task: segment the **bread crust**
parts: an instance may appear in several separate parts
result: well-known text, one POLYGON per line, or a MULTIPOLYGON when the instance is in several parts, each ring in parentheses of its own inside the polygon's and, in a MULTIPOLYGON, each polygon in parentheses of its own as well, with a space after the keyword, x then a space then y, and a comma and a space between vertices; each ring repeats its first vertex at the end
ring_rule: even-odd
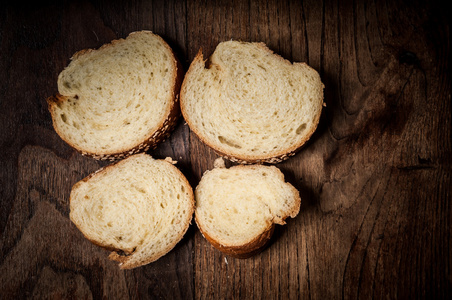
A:
MULTIPOLYGON (((190 117, 185 108, 184 101, 185 101, 186 81, 184 80, 181 87, 180 97, 181 99, 181 112, 186 122, 201 142, 210 147, 217 154, 233 162, 243 164, 261 164, 266 163, 275 164, 286 160, 293 156, 302 149, 304 145, 310 138, 317 128, 320 118, 322 112, 322 108, 320 108, 317 114, 313 117, 313 124, 314 124, 298 143, 284 150, 271 152, 265 155, 245 155, 226 153, 219 147, 209 141, 191 121, 190 117)), ((201 63, 205 64, 208 59, 204 59, 202 49, 201 47, 185 75, 187 79, 194 71, 196 65, 201 63)), ((257 45, 268 53, 272 55, 285 64, 291 64, 289 61, 271 51, 264 43, 256 43, 257 45)), ((293 63, 295 64, 306 65, 305 63, 293 63)))
MULTIPOLYGON (((161 251, 157 253, 152 257, 148 257, 146 260, 135 263, 128 262, 128 256, 132 256, 136 249, 121 249, 109 244, 104 244, 100 243, 94 239, 88 234, 82 231, 77 223, 71 218, 72 223, 79 229, 79 231, 83 234, 85 238, 95 245, 111 252, 108 259, 119 262, 119 267, 122 269, 132 269, 155 261, 173 249, 177 243, 173 245, 173 247, 167 251, 161 251)), ((101 168, 85 177, 74 185, 72 189, 76 189, 78 185, 88 181, 93 178, 100 175, 102 173, 108 172, 119 165, 125 163, 127 159, 121 160, 101 168)), ((195 209, 195 205, 194 192, 189 193, 190 211, 187 212, 187 216, 189 216, 183 225, 183 229, 175 239, 176 240, 180 241, 187 231, 191 223, 193 214, 195 209)), ((192 191, 192 187, 182 172, 172 164, 166 161, 177 173, 180 179, 183 181, 185 188, 192 191)), ((69 203, 73 200, 71 192, 69 203)), ((137 155, 148 155, 143 153, 137 155)), ((164 159, 159 161, 165 161, 164 159)))
POLYGON ((263 233, 256 237, 251 241, 243 245, 238 246, 224 245, 220 243, 209 235, 202 227, 198 222, 197 218, 195 216, 195 221, 200 231, 204 237, 212 246, 226 255, 236 258, 242 259, 246 259, 251 257, 259 253, 265 249, 269 244, 272 236, 274 232, 275 224, 271 224, 263 233))
MULTIPOLYGON (((165 114, 165 118, 161 120, 155 130, 149 132, 146 138, 139 142, 134 146, 130 148, 126 148, 113 152, 99 152, 95 153, 79 147, 66 138, 64 134, 55 125, 57 116, 55 110, 59 102, 67 101, 70 97, 59 94, 59 93, 46 99, 51 116, 54 129, 63 140, 74 149, 83 155, 99 160, 108 160, 112 161, 126 158, 128 156, 142 152, 146 152, 157 147, 157 145, 167 139, 178 123, 181 115, 179 98, 180 90, 184 76, 184 71, 182 65, 172 49, 160 36, 155 34, 150 31, 139 31, 130 33, 132 35, 142 33, 149 33, 160 40, 162 44, 171 54, 174 60, 176 67, 176 71, 172 74, 173 86, 171 97, 171 102, 165 114)), ((118 39, 103 45, 97 49, 84 49, 77 52, 72 56, 71 61, 80 57, 106 48, 125 41, 125 39, 118 39)))

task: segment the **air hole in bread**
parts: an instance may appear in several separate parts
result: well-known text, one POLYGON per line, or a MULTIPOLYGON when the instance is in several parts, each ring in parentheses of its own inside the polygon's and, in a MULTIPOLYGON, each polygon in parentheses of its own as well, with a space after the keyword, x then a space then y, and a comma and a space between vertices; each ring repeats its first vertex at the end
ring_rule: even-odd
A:
POLYGON ((67 123, 67 117, 64 113, 60 115, 61 118, 64 123, 67 123))
POLYGON ((138 191, 141 193, 146 194, 146 192, 143 188, 137 187, 135 187, 137 190, 138 191))
POLYGON ((305 130, 307 126, 307 124, 305 123, 301 124, 296 130, 296 134, 301 134, 301 132, 305 130))
POLYGON ((225 144, 232 147, 240 149, 241 147, 241 146, 237 144, 232 141, 229 140, 222 136, 218 136, 218 140, 223 144, 225 144))

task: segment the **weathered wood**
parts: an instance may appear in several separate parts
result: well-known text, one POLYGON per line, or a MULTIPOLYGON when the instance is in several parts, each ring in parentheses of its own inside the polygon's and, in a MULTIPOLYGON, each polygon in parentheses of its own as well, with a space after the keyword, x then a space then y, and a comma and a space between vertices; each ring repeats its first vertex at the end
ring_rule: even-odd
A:
MULTIPOLYGON (((434 3, 392 1, 388 2, 358 1, 169 1, 104 1, 50 2, 23 6, 19 3, 3 4, 0 10, 0 176, 0 294, 2 299, 32 298, 211 299, 341 299, 398 298, 447 299, 452 297, 451 204, 451 121, 450 22, 444 8, 434 3), (300 192, 303 201, 300 215, 276 229, 270 245, 262 253, 247 260, 228 258, 213 248, 201 235, 194 222, 183 240, 167 255, 152 264, 125 272, 107 258, 108 252, 89 243, 69 220, 69 193, 74 183, 106 164, 81 156, 64 143, 53 130, 45 99, 56 92, 56 78, 77 50, 96 47, 144 28, 162 36, 175 51, 185 70, 201 48, 206 59, 221 41, 232 39, 264 42, 274 51, 290 61, 305 61, 319 71, 325 86, 325 106, 318 129, 297 156, 277 165, 300 192)), ((149 154, 159 158, 171 156, 195 188, 204 171, 212 168, 216 154, 200 142, 182 119, 172 136, 149 154)))

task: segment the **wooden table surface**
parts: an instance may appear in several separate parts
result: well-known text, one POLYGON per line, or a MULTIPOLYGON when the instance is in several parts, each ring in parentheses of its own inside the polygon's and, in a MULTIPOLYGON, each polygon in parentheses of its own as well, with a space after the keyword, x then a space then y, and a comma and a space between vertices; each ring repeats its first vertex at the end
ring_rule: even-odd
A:
MULTIPOLYGON (((1 181, 0 299, 44 298, 49 299, 200 299, 396 299, 446 299, 452 297, 451 180, 451 114, 450 23, 445 8, 433 2, 421 1, 166 1, 48 1, 44 3, 23 5, 24 0, 3 4, 0 10, 0 174, 1 181), (74 52, 86 48, 96 48, 113 39, 126 37, 130 32, 145 29, 159 34, 173 47, 185 70, 201 47, 209 56, 219 42, 232 39, 264 42, 274 51, 290 61, 305 61, 318 71, 325 85, 325 107, 317 130, 305 147, 293 158, 277 165, 300 192, 302 199, 301 213, 285 226, 278 226, 270 246, 257 256, 244 260, 225 257, 205 240, 193 222, 184 238, 169 254, 146 266, 124 271, 107 258, 108 252, 89 243, 70 221, 68 198, 73 184, 106 164, 80 155, 63 142, 53 130, 45 98, 57 93, 56 78, 74 52)), ((201 143, 181 119, 171 138, 149 153, 158 158, 173 157, 194 188, 204 171, 212 168, 216 154, 201 143)))

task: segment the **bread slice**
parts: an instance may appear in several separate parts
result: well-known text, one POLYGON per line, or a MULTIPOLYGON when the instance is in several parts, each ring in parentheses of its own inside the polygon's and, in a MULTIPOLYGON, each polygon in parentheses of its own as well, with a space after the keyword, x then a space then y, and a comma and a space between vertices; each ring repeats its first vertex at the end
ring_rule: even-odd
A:
POLYGON ((141 153, 132 156, 104 168, 75 184, 72 189, 70 197, 70 218, 87 239, 100 246, 112 251, 110 259, 120 262, 120 268, 129 269, 144 265, 154 261, 167 253, 180 241, 187 230, 191 221, 194 209, 194 197, 192 188, 182 173, 168 161, 162 160, 156 160, 147 154, 141 153))
POLYGON ((247 258, 261 251, 267 244, 274 231, 274 224, 284 225, 287 217, 296 217, 299 211, 301 199, 297 190, 291 184, 284 182, 284 177, 280 170, 274 166, 254 165, 239 165, 229 168, 217 167, 204 174, 195 190, 195 220, 204 237, 217 249, 228 255, 239 258, 247 258))
POLYGON ((149 31, 132 32, 126 39, 115 40, 96 50, 91 49, 79 51, 73 56, 69 65, 58 75, 58 94, 47 99, 55 130, 63 140, 83 154, 102 160, 115 160, 152 148, 167 137, 176 124, 180 113, 178 98, 183 72, 179 62, 166 42, 159 36, 149 31))
POLYGON ((323 86, 319 74, 305 63, 292 63, 275 54, 262 43, 250 43, 233 41, 219 43, 206 66, 201 49, 195 58, 185 76, 181 90, 181 112, 191 130, 205 143, 221 155, 232 161, 244 163, 277 163, 293 155, 310 137, 318 125, 323 103, 323 86))

